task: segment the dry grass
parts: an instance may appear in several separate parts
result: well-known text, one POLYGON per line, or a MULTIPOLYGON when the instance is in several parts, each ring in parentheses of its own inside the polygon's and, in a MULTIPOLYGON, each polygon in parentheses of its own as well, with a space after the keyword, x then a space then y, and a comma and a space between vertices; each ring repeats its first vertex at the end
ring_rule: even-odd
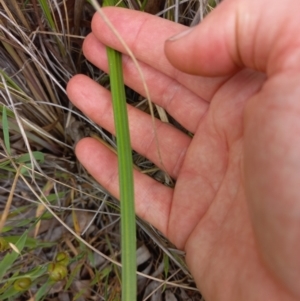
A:
MULTIPOLYGON (((68 81, 74 74, 85 73, 103 85, 107 85, 107 76, 88 63, 81 54, 82 39, 90 30, 90 21, 94 11, 89 1, 79 0, 33 0, 29 1, 11 0, 0 0, 0 209, 1 213, 0 224, 1 235, 0 242, 0 300, 120 300, 120 267, 119 210, 118 203, 106 193, 104 189, 89 176, 76 160, 73 150, 74 143, 84 136, 98 137, 114 148, 114 138, 87 119, 71 105, 66 96, 65 88, 68 81), (56 256, 60 251, 67 251, 70 261, 67 265, 67 276, 61 275, 54 281, 49 278, 48 264, 54 262, 58 267, 56 256), (31 284, 22 286, 17 280, 25 278, 31 278, 31 284)), ((138 279, 138 300, 171 300, 176 296, 180 300, 200 300, 200 295, 195 288, 192 278, 186 268, 183 255, 149 225, 138 219, 138 248, 137 253, 139 274, 138 279)), ((146 8, 149 12, 158 14, 166 18, 189 25, 198 23, 216 1, 164 1, 148 0, 146 8)), ((135 153, 134 163, 157 179, 164 182, 164 176, 147 160, 135 153)), ((147 103, 133 91, 128 91, 129 102, 148 112, 147 103)), ((133 9, 139 7, 138 1, 128 0, 125 4, 133 9)))

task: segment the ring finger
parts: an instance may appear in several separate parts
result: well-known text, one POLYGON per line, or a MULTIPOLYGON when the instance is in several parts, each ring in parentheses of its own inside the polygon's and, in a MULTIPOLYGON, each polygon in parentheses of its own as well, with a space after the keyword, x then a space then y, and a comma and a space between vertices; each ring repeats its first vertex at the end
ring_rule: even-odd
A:
MULTIPOLYGON (((186 151, 190 143, 191 138, 171 125, 157 120, 155 122, 156 131, 154 132, 151 116, 132 106, 128 105, 129 124, 132 146, 137 152, 146 157, 159 167, 166 170, 171 177, 176 178, 186 151)), ((77 75, 70 80, 67 87, 68 96, 74 105, 95 122, 113 134, 115 133, 112 104, 110 92, 86 76, 82 75, 77 75)))

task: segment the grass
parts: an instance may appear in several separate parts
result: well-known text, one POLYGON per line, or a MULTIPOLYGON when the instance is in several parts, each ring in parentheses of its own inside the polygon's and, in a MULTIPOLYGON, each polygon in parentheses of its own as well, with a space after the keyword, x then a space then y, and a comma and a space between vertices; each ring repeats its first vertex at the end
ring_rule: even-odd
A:
MULTIPOLYGON (((90 31, 90 21, 94 11, 90 1, 76 1, 76 5, 82 5, 81 14, 74 8, 75 0, 59 1, 34 0, 30 1, 10 0, 0 0, 0 212, 0 300, 69 300, 121 300, 121 277, 120 212, 119 203, 107 194, 105 190, 89 176, 76 160, 73 150, 74 145, 82 136, 92 136, 102 140, 115 149, 116 139, 86 118, 69 103, 65 91, 66 83, 76 73, 85 73, 104 86, 109 86, 108 76, 84 60, 81 50, 83 37, 90 31), (65 260, 61 261, 62 251, 65 260)), ((137 258, 138 269, 137 282, 138 300, 149 300, 154 296, 169 295, 179 296, 183 300, 199 300, 200 297, 186 268, 183 255, 149 225, 137 219, 137 258)), ((179 5, 177 1, 164 1, 159 8, 159 1, 142 2, 146 9, 163 17, 189 25, 201 18, 215 5, 214 1, 189 1, 179 5)), ((135 153, 133 162, 145 172, 156 178, 161 174, 153 164, 135 153)), ((150 108, 139 95, 127 89, 127 102, 148 112, 150 108)), ((139 2, 130 1, 130 5, 139 6, 139 2)), ((164 176, 159 179, 164 182, 164 176)))
MULTIPOLYGON (((114 49, 107 47, 107 55, 109 66, 110 88, 111 92, 116 132, 119 179, 120 197, 121 229, 121 262, 122 266, 121 287, 122 290, 121 297, 124 301, 136 299, 137 289, 137 281, 136 272, 137 268, 136 261, 136 224, 135 217, 134 194, 133 165, 132 152, 130 139, 128 115, 127 111, 126 102, 125 86, 123 77, 122 62, 122 54, 114 49)), ((104 3, 105 6, 113 6, 118 4, 114 1, 106 0, 104 3)), ((96 4, 95 8, 99 12, 96 4)))

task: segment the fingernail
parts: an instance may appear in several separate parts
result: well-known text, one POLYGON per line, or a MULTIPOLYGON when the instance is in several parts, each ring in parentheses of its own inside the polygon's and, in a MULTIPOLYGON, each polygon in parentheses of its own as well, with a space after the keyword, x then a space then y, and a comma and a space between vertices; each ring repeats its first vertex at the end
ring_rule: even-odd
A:
POLYGON ((174 41, 178 40, 183 37, 189 34, 194 28, 195 27, 192 27, 184 31, 169 38, 168 41, 174 41))

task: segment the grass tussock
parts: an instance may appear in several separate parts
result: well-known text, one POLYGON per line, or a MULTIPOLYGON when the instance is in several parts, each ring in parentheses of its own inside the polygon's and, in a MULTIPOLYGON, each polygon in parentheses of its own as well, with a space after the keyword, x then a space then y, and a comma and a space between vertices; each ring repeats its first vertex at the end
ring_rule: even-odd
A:
MULTIPOLYGON (((80 51, 83 39, 90 31, 90 21, 94 11, 89 0, 33 0, 29 1, 11 0, 0 0, 0 232, 0 300, 120 300, 120 245, 119 204, 107 194, 105 190, 89 176, 76 160, 73 150, 74 144, 84 136, 94 136, 115 148, 115 139, 76 110, 68 100, 65 90, 68 80, 77 73, 85 73, 104 86, 108 85, 108 76, 87 62, 80 51)), ((171 300, 175 296, 180 300, 199 300, 200 296, 194 286, 192 278, 186 268, 183 255, 149 225, 137 219, 138 296, 138 300, 171 300)), ((219 1, 172 1, 149 0, 142 3, 132 0, 124 2, 125 6, 134 9, 142 9, 168 19, 188 25, 196 25, 219 1)), ((134 161, 137 166, 160 181, 167 181, 162 173, 144 158, 135 153, 134 161)), ((128 101, 143 110, 149 111, 147 103, 133 91, 127 90, 128 101)))

